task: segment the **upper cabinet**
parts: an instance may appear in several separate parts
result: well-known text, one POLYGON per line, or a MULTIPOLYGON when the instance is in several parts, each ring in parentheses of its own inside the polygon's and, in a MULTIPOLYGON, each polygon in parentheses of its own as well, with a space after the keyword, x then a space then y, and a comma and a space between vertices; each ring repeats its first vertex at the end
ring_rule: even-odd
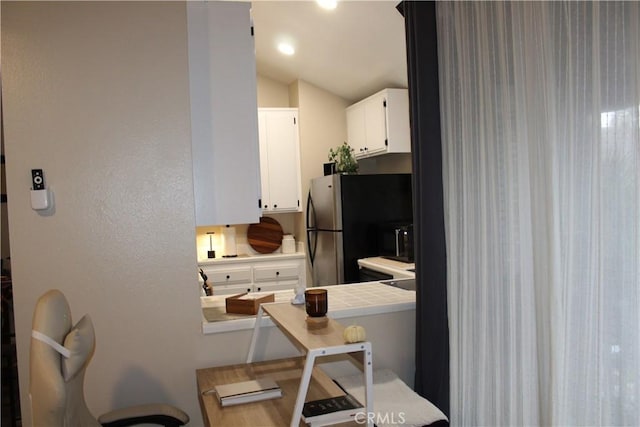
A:
POLYGON ((188 47, 191 109, 192 151, 196 225, 240 224, 259 222, 261 211, 259 206, 260 190, 255 51, 250 12, 250 2, 196 2, 186 2, 188 23, 188 47))
POLYGON ((356 158, 360 158, 389 153, 407 153, 411 151, 410 135, 408 89, 385 89, 357 103, 346 108, 348 142, 354 150, 356 158))
POLYGON ((296 212, 301 211, 301 193, 298 118, 298 110, 294 108, 262 108, 258 110, 260 158, 260 163, 262 190, 261 204, 263 213, 296 212))

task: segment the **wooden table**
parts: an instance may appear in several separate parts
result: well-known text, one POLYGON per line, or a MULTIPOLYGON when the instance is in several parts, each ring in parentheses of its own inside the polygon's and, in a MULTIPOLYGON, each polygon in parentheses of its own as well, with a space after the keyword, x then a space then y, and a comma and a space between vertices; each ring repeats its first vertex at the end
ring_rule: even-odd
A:
MULTIPOLYGON (((321 328, 312 328, 307 325, 307 316, 303 305, 293 305, 289 303, 269 303, 260 305, 257 315, 251 343, 247 358, 247 363, 251 363, 253 359, 255 348, 262 322, 261 318, 264 313, 268 314, 272 320, 297 348, 307 354, 292 415, 290 427, 298 426, 305 401, 314 400, 307 397, 308 388, 311 381, 316 359, 320 357, 342 354, 352 354, 356 353, 360 355, 364 372, 365 392, 365 399, 364 406, 367 413, 373 413, 373 392, 372 351, 370 342, 345 343, 343 336, 344 327, 338 322, 327 317, 327 325, 321 328)), ((373 427, 373 422, 367 418, 367 427, 373 427)))
MULTIPOLYGON (((345 394, 321 369, 315 366, 315 362, 318 357, 342 354, 360 353, 364 372, 366 392, 365 412, 373 412, 371 342, 365 342, 348 344, 344 342, 343 335, 344 326, 332 319, 328 319, 327 326, 317 329, 309 329, 306 325, 306 313, 303 306, 295 306, 288 303, 261 304, 256 318, 254 331, 246 364, 242 364, 196 370, 199 401, 205 425, 209 427, 218 426, 286 426, 295 427, 305 424, 301 421, 302 409, 305 401, 341 396, 345 394), (272 399, 233 406, 221 407, 215 395, 205 393, 217 385, 256 379, 269 377, 277 382, 284 395, 280 398, 272 399), (303 357, 291 358, 261 362, 252 362, 263 313, 268 314, 272 320, 297 348, 307 354, 303 357)), ((352 422, 339 425, 363 425, 352 422)), ((369 427, 374 425, 370 422, 369 427)))
MULTIPOLYGON (((205 426, 209 427, 220 426, 270 426, 279 427, 290 425, 305 361, 305 357, 299 357, 270 361, 219 367, 196 370, 198 397, 205 426), (249 380, 267 377, 276 381, 283 392, 283 397, 279 398, 233 406, 221 407, 215 394, 202 394, 216 385, 249 380)), ((337 386, 320 368, 314 368, 312 377, 307 394, 307 399, 312 400, 344 395, 344 391, 337 386)), ((298 425, 305 425, 301 421, 298 425)))

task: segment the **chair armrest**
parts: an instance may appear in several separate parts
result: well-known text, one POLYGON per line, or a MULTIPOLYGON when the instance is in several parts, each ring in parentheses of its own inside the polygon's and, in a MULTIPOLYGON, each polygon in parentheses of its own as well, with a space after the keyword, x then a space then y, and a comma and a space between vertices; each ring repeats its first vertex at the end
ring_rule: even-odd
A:
POLYGON ((98 418, 98 422, 104 427, 123 427, 144 424, 152 424, 161 425, 167 427, 176 427, 184 425, 189 422, 189 416, 181 410, 173 406, 165 404, 148 404, 124 408, 108 412, 102 415, 98 418))

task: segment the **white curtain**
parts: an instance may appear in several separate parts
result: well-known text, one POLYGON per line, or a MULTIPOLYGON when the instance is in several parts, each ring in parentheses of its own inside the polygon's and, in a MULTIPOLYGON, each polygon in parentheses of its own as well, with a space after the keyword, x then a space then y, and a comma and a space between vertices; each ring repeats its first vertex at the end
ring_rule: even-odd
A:
POLYGON ((446 219, 451 370, 451 425, 561 425, 640 425, 640 2, 437 2, 437 14, 446 219))

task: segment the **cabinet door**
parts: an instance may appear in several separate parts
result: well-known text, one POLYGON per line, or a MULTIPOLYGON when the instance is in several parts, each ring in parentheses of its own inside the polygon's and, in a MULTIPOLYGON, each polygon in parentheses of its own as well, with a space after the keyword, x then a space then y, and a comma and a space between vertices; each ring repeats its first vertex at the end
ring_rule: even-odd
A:
POLYGON ((386 95, 384 92, 368 98, 365 104, 365 123, 366 127, 365 131, 366 135, 366 150, 367 154, 373 154, 386 150, 387 142, 386 95))
POLYGON ((260 145, 260 157, 262 184, 262 207, 264 212, 288 212, 301 210, 300 197, 300 168, 297 109, 261 109, 259 113, 260 145))
POLYGON ((366 137, 365 114, 365 106, 363 103, 359 103, 347 108, 346 112, 347 122, 348 143, 354 150, 356 158, 366 155, 366 137))
POLYGON ((386 89, 386 101, 387 105, 386 112, 386 129, 388 141, 387 152, 392 153, 411 153, 410 119, 408 90, 404 89, 386 89))
POLYGON ((306 278, 305 259, 298 259, 296 260, 291 260, 261 263, 253 268, 253 282, 255 291, 271 291, 287 289, 295 289, 299 287, 306 288, 306 278))
POLYGON ((271 205, 269 178, 269 166, 268 161, 269 157, 268 152, 267 129, 267 122, 268 118, 266 112, 259 110, 258 113, 259 139, 260 170, 261 186, 261 201, 260 205, 263 211, 268 212, 271 205))
POLYGON ((408 93, 407 89, 385 89, 351 106, 346 109, 349 143, 354 149, 357 158, 388 153, 411 153, 408 93))
POLYGON ((260 191, 257 110, 255 51, 251 27, 250 4, 238 2, 195 2, 187 2, 189 71, 191 107, 192 153, 196 225, 215 225, 245 223, 258 223, 260 215, 258 202, 260 191))

